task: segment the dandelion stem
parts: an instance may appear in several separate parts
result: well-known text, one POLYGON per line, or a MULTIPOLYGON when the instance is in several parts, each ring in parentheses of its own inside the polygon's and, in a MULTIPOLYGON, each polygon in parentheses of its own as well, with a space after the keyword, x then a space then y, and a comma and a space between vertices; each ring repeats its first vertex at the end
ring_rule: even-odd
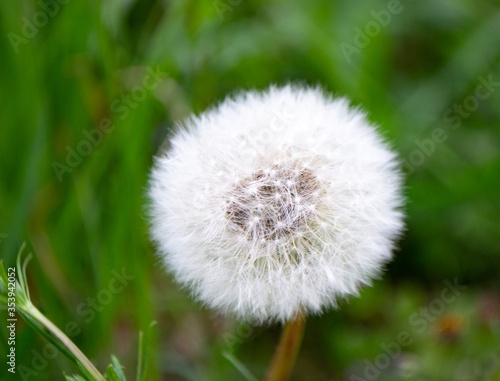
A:
POLYGON ((305 319, 302 315, 298 315, 294 320, 287 322, 284 328, 278 345, 267 374, 264 381, 284 381, 288 379, 295 362, 302 340, 305 324, 305 319))

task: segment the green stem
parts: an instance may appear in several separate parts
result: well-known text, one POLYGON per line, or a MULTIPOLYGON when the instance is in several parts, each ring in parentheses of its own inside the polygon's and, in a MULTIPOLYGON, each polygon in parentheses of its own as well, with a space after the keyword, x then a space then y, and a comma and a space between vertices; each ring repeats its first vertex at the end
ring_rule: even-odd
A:
MULTIPOLYGON (((31 257, 30 253, 23 262, 21 254, 26 244, 23 244, 18 254, 17 261, 17 279, 15 283, 16 299, 16 309, 20 316, 36 331, 44 337, 73 362, 80 370, 88 381, 105 381, 104 377, 95 367, 91 362, 67 336, 32 304, 26 279, 26 267, 31 257)), ((0 303, 7 305, 7 299, 9 283, 7 277, 2 261, 0 261, 0 303)))
POLYGON ((287 322, 284 328, 274 356, 264 381, 284 381, 288 379, 295 362, 302 341, 305 325, 305 319, 300 315, 293 320, 287 322))
POLYGON ((30 325, 31 325, 40 333, 51 342, 71 360, 75 363, 78 367, 86 376, 89 380, 96 381, 106 380, 103 376, 95 367, 92 363, 80 350, 62 331, 40 312, 37 308, 30 304, 27 309, 17 310, 30 325))

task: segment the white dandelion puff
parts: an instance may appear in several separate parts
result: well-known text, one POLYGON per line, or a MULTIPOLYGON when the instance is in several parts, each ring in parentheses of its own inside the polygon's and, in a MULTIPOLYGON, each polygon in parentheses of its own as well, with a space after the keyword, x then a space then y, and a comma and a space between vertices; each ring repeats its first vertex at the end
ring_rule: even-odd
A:
POLYGON ((166 266, 180 283, 188 288, 195 297, 211 308, 254 322, 291 320, 300 313, 318 313, 337 304, 338 300, 357 294, 360 287, 369 284, 391 258, 395 240, 403 229, 402 196, 402 181, 396 157, 361 111, 351 108, 344 98, 333 99, 317 89, 303 89, 287 86, 262 92, 247 92, 226 100, 217 107, 187 121, 171 140, 171 149, 157 160, 152 172, 149 191, 152 235, 166 266))

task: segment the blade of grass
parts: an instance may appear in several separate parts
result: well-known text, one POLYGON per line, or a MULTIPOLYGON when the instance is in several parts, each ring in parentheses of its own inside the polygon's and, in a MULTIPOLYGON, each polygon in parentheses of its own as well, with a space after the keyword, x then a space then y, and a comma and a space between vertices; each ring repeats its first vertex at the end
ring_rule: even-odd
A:
POLYGON ((248 381, 258 381, 256 377, 245 367, 243 363, 238 360, 235 356, 230 353, 226 351, 223 351, 222 354, 245 378, 248 381))
POLYGON ((138 360, 137 373, 136 377, 136 381, 146 381, 146 375, 147 367, 149 359, 149 346, 150 342, 151 332, 153 328, 157 323, 154 321, 150 324, 145 338, 142 331, 139 331, 139 339, 138 360))
POLYGON ((123 372, 123 367, 117 357, 113 355, 111 355, 111 357, 113 368, 117 375, 121 380, 126 381, 126 378, 123 372))
MULTIPOLYGON (((54 345, 79 368, 87 380, 104 380, 104 378, 91 362, 69 338, 54 324, 37 309, 32 303, 30 299, 26 275, 26 271, 27 265, 32 256, 28 255, 23 262, 22 257, 22 252, 25 247, 24 243, 18 253, 17 262, 16 297, 16 310, 21 317, 36 331, 54 345)), ((4 263, 0 263, 0 280, 2 295, 0 302, 5 304, 7 296, 7 283, 8 281, 3 264, 4 263)))
POLYGON ((109 381, 123 381, 116 373, 112 365, 109 365, 106 370, 106 374, 109 381))

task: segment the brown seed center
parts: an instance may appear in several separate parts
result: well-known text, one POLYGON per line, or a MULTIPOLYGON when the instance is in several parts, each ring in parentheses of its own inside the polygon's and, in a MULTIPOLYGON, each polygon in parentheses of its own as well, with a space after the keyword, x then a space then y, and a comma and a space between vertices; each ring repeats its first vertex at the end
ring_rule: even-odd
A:
POLYGON ((298 228, 307 221, 308 217, 314 212, 318 201, 318 184, 317 179, 309 169, 295 165, 286 168, 276 165, 268 169, 259 171, 237 184, 229 194, 226 213, 228 220, 236 231, 243 232, 247 240, 272 240, 297 232, 298 228))

